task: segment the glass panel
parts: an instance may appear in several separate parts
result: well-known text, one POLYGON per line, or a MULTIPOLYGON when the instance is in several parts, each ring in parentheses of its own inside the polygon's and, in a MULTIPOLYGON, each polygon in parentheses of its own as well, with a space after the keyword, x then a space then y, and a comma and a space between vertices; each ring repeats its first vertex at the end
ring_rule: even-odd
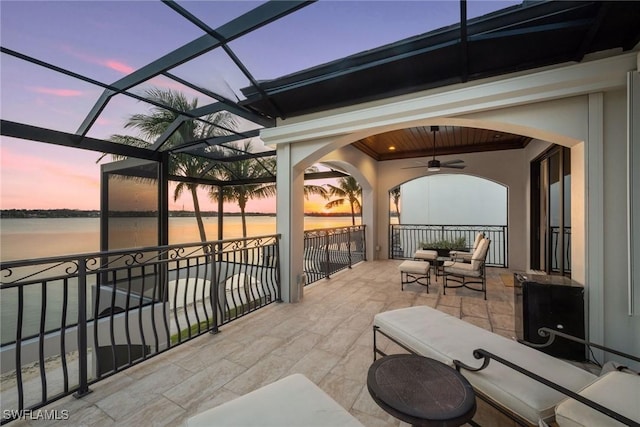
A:
POLYGON ((16 58, 9 55, 2 54, 2 61, 0 103, 2 107, 2 119, 70 133, 75 133, 98 96, 103 92, 102 88, 16 58))
POLYGON ((180 109, 186 109, 187 105, 193 108, 210 104, 217 102, 216 100, 179 82, 164 76, 157 76, 153 78, 129 89, 130 92, 148 99, 152 98, 150 92, 154 94, 153 98, 158 98, 157 91, 165 95, 158 97, 166 101, 161 103, 176 107, 180 106, 180 109), (171 103, 174 98, 170 96, 170 92, 182 94, 187 102, 183 105, 175 101, 171 103))
POLYGON ((211 91, 233 101, 237 101, 245 98, 240 89, 250 85, 249 81, 227 54, 220 48, 219 48, 193 59, 188 62, 170 70, 171 73, 194 84, 211 91))
POLYGON ((117 95, 112 97, 95 122, 87 133, 87 136, 100 139, 109 140, 114 135, 120 135, 141 138, 150 142, 150 139, 143 136, 139 130, 129 127, 125 129, 125 125, 130 119, 133 114, 147 114, 152 105, 137 100, 126 95, 117 95))
POLYGON ((548 197, 549 179, 548 181, 549 170, 548 159, 544 159, 540 165, 540 174, 539 197, 540 207, 539 230, 539 269, 543 271, 547 271, 547 255, 548 241, 547 237, 548 223, 548 209, 549 204, 548 197))
POLYGON ((3 46, 107 83, 113 82, 203 34, 195 25, 181 18, 172 10, 160 2, 137 1, 2 1, 1 37, 3 46))
POLYGON ((111 250, 152 246, 159 244, 158 239, 158 194, 157 163, 148 163, 141 165, 107 173, 108 184, 108 247, 103 249, 111 250))
POLYGON ((560 170, 560 157, 559 153, 555 153, 549 159, 549 213, 550 241, 550 253, 551 269, 557 271, 561 266, 562 248, 560 247, 561 219, 562 212, 561 201, 561 185, 559 176, 560 170))
POLYGON ((227 22, 242 15, 266 2, 267 1, 217 1, 213 2, 207 1, 178 1, 181 7, 187 10, 210 27, 216 29, 227 22))
POLYGON ((233 50, 257 79, 272 79, 360 52, 387 44, 459 22, 459 3, 448 1, 374 1, 368 2, 346 1, 319 1, 296 12, 261 28, 230 43, 233 50))
POLYGON ((565 260, 564 267, 565 271, 570 272, 571 270, 571 190, 571 159, 570 154, 571 150, 568 148, 563 148, 563 155, 564 193, 564 256, 565 260))
POLYGON ((481 16, 516 5, 522 4, 522 1, 504 0, 497 1, 475 0, 467 0, 467 16, 468 20, 481 16))
POLYGON ((2 195, 2 209, 9 210, 17 209, 11 214, 7 211, 1 220, 0 235, 0 260, 31 259, 99 251, 99 244, 100 166, 96 163, 99 153, 67 147, 6 137, 2 137, 0 147, 0 191, 2 195), (62 209, 71 210, 66 212, 53 212, 62 209))

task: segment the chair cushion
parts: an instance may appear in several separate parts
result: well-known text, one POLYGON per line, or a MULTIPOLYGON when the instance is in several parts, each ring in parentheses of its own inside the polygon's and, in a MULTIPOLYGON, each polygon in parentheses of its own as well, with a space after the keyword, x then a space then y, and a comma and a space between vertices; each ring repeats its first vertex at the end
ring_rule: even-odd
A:
POLYGON ((445 273, 464 276, 479 277, 482 275, 480 269, 474 269, 472 264, 461 262, 445 262, 444 269, 445 273))
POLYGON ((426 275, 428 273, 430 266, 429 262, 422 261, 418 261, 406 260, 399 265, 398 268, 401 272, 426 275))
MULTIPOLYGON (((457 359, 468 365, 480 367, 480 362, 473 357, 473 350, 482 348, 508 360, 514 362, 543 377, 548 378, 570 390, 577 391, 593 382, 597 377, 586 371, 534 349, 486 330, 434 309, 424 306, 417 306, 380 313, 374 317, 374 324, 383 332, 389 335, 418 354, 435 359, 453 366, 453 360, 457 359)), ((533 424, 538 424, 539 419, 548 420, 553 418, 555 406, 564 399, 564 395, 495 361, 491 361, 487 368, 479 372, 461 371, 476 390, 533 424)))
POLYGON ((187 420, 187 427, 232 426, 244 427, 259 426, 279 427, 284 426, 307 426, 311 427, 340 426, 363 427, 360 422, 322 390, 302 374, 294 374, 275 382, 214 408, 210 409, 192 417, 187 420))
POLYGON ((491 240, 487 239, 482 239, 473 253, 471 260, 471 264, 473 267, 473 269, 479 269, 485 261, 489 246, 491 240))
MULTIPOLYGON (((578 393, 579 394, 628 418, 640 423, 640 376, 616 371, 612 371, 604 375, 578 393)), ((556 421, 560 427, 611 426, 623 426, 623 424, 569 397, 556 407, 556 421)))
POLYGON ((414 254, 414 258, 428 260, 432 261, 437 259, 438 255, 437 251, 432 250, 428 250, 418 249, 414 254))

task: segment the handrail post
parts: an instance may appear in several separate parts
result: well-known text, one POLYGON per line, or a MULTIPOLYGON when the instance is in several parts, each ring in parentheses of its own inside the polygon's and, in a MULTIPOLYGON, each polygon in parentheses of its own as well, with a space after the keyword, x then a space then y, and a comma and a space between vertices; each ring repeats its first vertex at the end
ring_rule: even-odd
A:
POLYGON ((352 243, 351 238, 351 227, 350 227, 348 228, 347 229, 347 248, 348 254, 349 268, 353 267, 352 266, 351 244, 352 243))
MULTIPOLYGON (((87 314, 86 300, 87 302, 86 258, 78 258, 78 339, 79 387, 74 397, 79 398, 88 394, 92 391, 88 388, 88 350, 87 327, 87 314)), ((95 323, 99 319, 94 319, 95 323)))
POLYGON ((216 250, 217 245, 212 245, 210 244, 208 249, 209 253, 209 258, 211 266, 211 279, 210 277, 211 282, 210 291, 211 295, 212 315, 212 319, 213 327, 210 332, 212 334, 218 333, 219 319, 219 281, 217 275, 216 260, 217 256, 216 253, 221 251, 216 250))
POLYGON ((330 278, 330 263, 329 242, 329 234, 328 230, 324 230, 325 236, 325 249, 326 255, 325 274, 325 278, 328 279, 330 278))

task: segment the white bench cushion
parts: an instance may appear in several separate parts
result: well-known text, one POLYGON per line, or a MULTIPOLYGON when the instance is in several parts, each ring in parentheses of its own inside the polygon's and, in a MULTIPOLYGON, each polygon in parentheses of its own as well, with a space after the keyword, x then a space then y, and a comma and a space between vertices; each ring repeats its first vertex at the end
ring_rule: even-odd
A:
POLYGON ((420 261, 414 261, 408 260, 401 263, 397 268, 402 272, 413 274, 419 274, 426 275, 429 270, 430 266, 430 262, 420 261))
POLYGON ((291 426, 303 426, 316 427, 337 426, 364 427, 360 422, 316 385, 303 375, 299 374, 294 374, 233 400, 189 418, 186 426, 193 427, 218 427, 235 426, 239 427, 264 426, 274 427, 291 426))
MULTIPOLYGON (((622 372, 614 371, 604 375, 582 390, 579 394, 628 418, 640 423, 640 376, 622 372)), ((560 427, 611 426, 623 426, 625 425, 575 400, 568 398, 556 407, 556 421, 560 427)))
POLYGON ((427 260, 431 261, 435 261, 438 257, 438 252, 434 250, 428 250, 418 249, 414 254, 414 258, 427 260))
MULTIPOLYGON (((593 382, 597 377, 590 373, 558 359, 434 309, 424 306, 417 306, 377 314, 374 319, 374 325, 384 332, 421 355, 435 359, 452 366, 455 359, 475 367, 480 366, 481 362, 473 357, 473 350, 482 348, 576 392, 593 382)), ((566 396, 495 361, 491 361, 487 368, 479 372, 461 371, 475 389, 533 424, 537 424, 540 419, 547 421, 553 418, 555 406, 566 396)))

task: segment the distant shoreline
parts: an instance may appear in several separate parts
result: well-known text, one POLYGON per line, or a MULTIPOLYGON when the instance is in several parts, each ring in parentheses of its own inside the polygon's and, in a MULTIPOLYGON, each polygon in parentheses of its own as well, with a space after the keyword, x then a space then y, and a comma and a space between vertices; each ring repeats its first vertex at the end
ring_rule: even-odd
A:
MULTIPOLYGON (((18 218, 22 219, 35 218, 100 218, 100 211, 96 210, 51 209, 6 209, 0 211, 0 218, 18 218)), ((157 212, 149 211, 120 211, 111 213, 113 217, 155 217, 157 212)), ((351 213, 333 213, 311 212, 303 215, 313 217, 350 217, 351 213)), ((169 217, 195 217, 195 211, 190 211, 178 210, 169 212, 169 217)), ((245 216, 276 216, 276 213, 247 212, 245 216)), ((218 211, 201 211, 202 217, 218 217, 218 211)), ((225 212, 223 216, 241 216, 240 212, 225 212)))

